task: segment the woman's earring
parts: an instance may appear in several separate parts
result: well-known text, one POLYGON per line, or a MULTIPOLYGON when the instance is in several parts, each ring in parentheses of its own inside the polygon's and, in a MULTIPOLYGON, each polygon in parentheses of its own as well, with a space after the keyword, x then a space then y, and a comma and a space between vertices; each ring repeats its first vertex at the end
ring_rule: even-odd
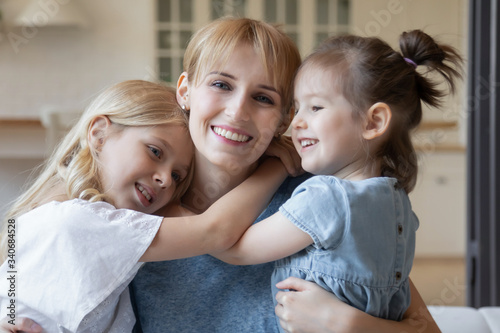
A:
POLYGON ((278 142, 281 140, 281 132, 280 134, 279 132, 274 135, 274 140, 278 142))
POLYGON ((190 109, 187 108, 185 104, 184 103, 181 107, 184 112, 189 113, 190 109))

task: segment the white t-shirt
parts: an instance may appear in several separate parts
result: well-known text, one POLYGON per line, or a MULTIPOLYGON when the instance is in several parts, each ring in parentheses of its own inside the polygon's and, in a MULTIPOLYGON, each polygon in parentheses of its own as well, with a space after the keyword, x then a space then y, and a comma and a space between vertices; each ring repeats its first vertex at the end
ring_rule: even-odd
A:
POLYGON ((15 228, 15 257, 3 263, 0 269, 0 318, 27 317, 36 321, 48 332, 130 332, 135 322, 135 318, 130 303, 127 286, 141 265, 138 261, 153 240, 163 218, 125 209, 117 209, 108 203, 102 202, 91 203, 84 200, 76 199, 63 202, 50 202, 31 211, 10 222, 15 228))

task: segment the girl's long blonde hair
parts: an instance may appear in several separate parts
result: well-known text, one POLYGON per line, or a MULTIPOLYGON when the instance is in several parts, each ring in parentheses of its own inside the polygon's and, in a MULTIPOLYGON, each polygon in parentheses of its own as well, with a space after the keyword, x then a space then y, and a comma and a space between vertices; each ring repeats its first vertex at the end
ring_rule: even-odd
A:
MULTIPOLYGON (((79 198, 94 202, 107 200, 98 175, 98 164, 93 152, 89 147, 88 134, 93 119, 103 115, 108 117, 110 121, 120 129, 131 126, 151 126, 168 124, 182 126, 188 131, 188 122, 186 114, 181 110, 176 101, 175 89, 156 83, 139 80, 129 80, 110 87, 101 93, 86 109, 79 120, 65 137, 44 165, 41 174, 27 190, 15 201, 3 220, 0 238, 0 262, 4 261, 6 257, 7 241, 7 222, 37 207, 42 202, 47 201, 55 187, 63 184, 66 194, 69 199, 79 198)), ((188 177, 181 182, 174 193, 172 200, 179 198, 186 190, 192 177, 192 167, 188 177)))

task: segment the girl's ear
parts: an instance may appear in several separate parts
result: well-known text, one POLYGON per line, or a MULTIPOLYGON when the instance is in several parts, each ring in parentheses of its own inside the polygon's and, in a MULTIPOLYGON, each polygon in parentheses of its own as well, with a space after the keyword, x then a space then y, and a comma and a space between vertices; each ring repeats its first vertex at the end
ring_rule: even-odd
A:
POLYGON ((111 122, 107 116, 102 115, 94 118, 91 123, 88 134, 89 147, 97 152, 101 150, 107 136, 110 130, 111 122))
POLYGON ((178 103, 183 109, 188 110, 190 109, 189 104, 188 93, 189 89, 188 76, 187 72, 183 72, 179 77, 177 84, 176 98, 178 103))
POLYGON ((381 136, 388 130, 392 116, 392 112, 390 108, 386 103, 379 102, 372 105, 367 112, 366 117, 365 125, 362 134, 364 139, 371 140, 381 136))

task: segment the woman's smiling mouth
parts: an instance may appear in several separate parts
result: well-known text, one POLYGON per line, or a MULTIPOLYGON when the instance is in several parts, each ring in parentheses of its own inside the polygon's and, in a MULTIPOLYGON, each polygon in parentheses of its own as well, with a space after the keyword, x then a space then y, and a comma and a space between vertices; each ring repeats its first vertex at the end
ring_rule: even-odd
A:
POLYGON ((241 134, 236 133, 220 127, 212 126, 212 128, 213 132, 217 134, 218 136, 223 137, 229 140, 239 142, 246 142, 251 140, 251 137, 247 135, 241 134))

